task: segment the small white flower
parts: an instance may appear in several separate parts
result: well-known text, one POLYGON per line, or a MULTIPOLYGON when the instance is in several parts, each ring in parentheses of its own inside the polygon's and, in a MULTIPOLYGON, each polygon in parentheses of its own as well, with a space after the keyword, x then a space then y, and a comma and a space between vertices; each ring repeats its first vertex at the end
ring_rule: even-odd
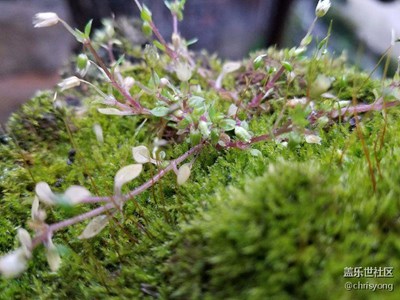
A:
POLYGON ((168 85, 169 85, 169 80, 166 78, 164 77, 160 79, 160 87, 164 87, 168 85))
POLYGON ((304 98, 294 98, 287 101, 286 105, 289 107, 293 108, 297 106, 298 105, 305 105, 307 102, 307 98, 303 97, 304 98))
POLYGON ((190 79, 192 75, 192 71, 188 63, 184 62, 178 62, 175 69, 176 73, 177 76, 180 81, 185 82, 189 80, 190 79))
POLYGON ((124 78, 123 83, 124 88, 128 91, 135 85, 135 79, 133 77, 127 76, 129 77, 124 78))
POLYGON ((319 0, 315 10, 315 13, 318 18, 320 18, 326 15, 326 14, 330 8, 331 4, 331 1, 329 0, 319 0))
POLYGON ((4 276, 8 278, 13 278, 17 276, 27 269, 27 258, 24 249, 20 248, 18 248, 18 249, 14 251, 9 253, 2 257, 0 257, 0 273, 4 276))
POLYGON ((35 14, 33 19, 33 23, 35 28, 46 27, 52 26, 58 23, 60 19, 59 18, 57 14, 53 12, 44 12, 35 14))
POLYGON ((207 122, 206 122, 202 120, 199 123, 198 127, 200 131, 204 138, 205 138, 209 137, 210 133, 211 133, 208 126, 207 122))
POLYGON ((75 87, 80 85, 81 81, 78 77, 74 76, 72 76, 65 79, 57 85, 61 88, 61 91, 75 87))
POLYGON ((311 134, 310 135, 306 135, 305 137, 305 141, 308 143, 313 144, 319 144, 319 145, 321 144, 321 140, 322 140, 319 136, 311 134))

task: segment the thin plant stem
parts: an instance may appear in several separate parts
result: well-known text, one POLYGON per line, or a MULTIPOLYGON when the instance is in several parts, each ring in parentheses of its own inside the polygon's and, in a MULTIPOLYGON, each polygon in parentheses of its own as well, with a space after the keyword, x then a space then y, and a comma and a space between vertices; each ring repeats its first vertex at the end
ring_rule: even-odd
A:
MULTIPOLYGON (((110 201, 110 197, 96 197, 97 200, 110 202, 100 207, 94 209, 90 211, 60 222, 52 224, 47 226, 45 230, 35 237, 32 242, 32 250, 37 246, 43 242, 50 236, 55 232, 67 227, 95 217, 108 211, 115 208, 115 204, 110 201)), ((180 164, 190 156, 196 153, 202 149, 205 145, 205 143, 201 143, 187 151, 187 152, 171 162, 167 167, 159 171, 158 173, 145 183, 135 189, 127 194, 121 197, 121 201, 124 203, 151 187, 161 179, 168 173, 173 170, 175 164, 180 164)), ((85 200, 94 200, 89 197, 85 200)))

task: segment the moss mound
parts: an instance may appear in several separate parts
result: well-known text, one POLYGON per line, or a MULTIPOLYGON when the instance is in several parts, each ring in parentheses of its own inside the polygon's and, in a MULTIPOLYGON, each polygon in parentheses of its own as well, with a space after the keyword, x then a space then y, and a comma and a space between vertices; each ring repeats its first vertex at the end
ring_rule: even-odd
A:
MULTIPOLYGON (((389 230, 378 223, 397 221, 387 216, 370 216, 369 221, 363 222, 357 217, 360 213, 367 214, 366 210, 359 212, 359 206, 376 206, 377 199, 373 197, 368 199, 356 194, 348 194, 340 180, 338 172, 320 168, 316 162, 310 161, 306 163, 286 163, 281 161, 270 166, 268 171, 262 176, 247 181, 244 190, 230 189, 228 197, 219 197, 214 207, 183 228, 182 234, 174 246, 173 254, 166 265, 167 285, 173 299, 346 299, 363 299, 371 297, 371 291, 348 292, 344 287, 346 281, 354 283, 358 280, 343 278, 344 266, 374 266, 384 264, 399 266, 394 257, 398 251, 392 230, 398 231, 398 225, 389 230)), ((361 278, 362 282, 398 284, 399 279, 361 278)), ((376 291, 372 297, 395 298, 397 293, 385 291, 376 291)), ((392 209, 386 208, 384 213, 389 214, 392 209)))
MULTIPOLYGON (((242 112, 237 113, 249 122, 249 130, 258 135, 271 132, 277 120, 291 120, 302 129, 317 132, 322 139, 322 144, 309 144, 297 133, 291 133, 279 140, 259 143, 246 150, 232 149, 220 150, 208 144, 196 158, 189 182, 179 187, 172 172, 157 184, 128 202, 124 208, 124 218, 113 218, 109 226, 93 239, 81 241, 76 238, 86 225, 78 224, 56 234, 53 239, 62 257, 62 268, 55 274, 49 272, 42 246, 35 250, 27 272, 17 279, 0 279, 0 299, 270 299, 398 299, 400 236, 400 175, 397 168, 400 162, 400 111, 397 107, 384 112, 371 112, 363 115, 357 131, 349 119, 309 126, 306 117, 312 112, 286 108, 285 103, 294 97, 304 97, 313 92, 311 86, 319 81, 317 74, 323 73, 322 81, 333 80, 323 91, 369 103, 374 101, 384 82, 371 80, 368 75, 346 66, 342 60, 324 56, 317 60, 290 56, 288 50, 270 50, 266 51, 272 67, 289 57, 297 73, 292 82, 287 72, 276 83, 276 89, 261 106, 261 111, 249 110, 249 118, 242 112), (393 268, 394 278, 371 277, 349 278, 343 277, 345 267, 380 268, 393 268), (345 282, 377 285, 375 292, 364 288, 345 289, 345 282), (371 172, 376 184, 375 192, 371 179, 371 172), (390 292, 388 284, 393 284, 395 290, 390 292)), ((85 186, 95 195, 112 195, 114 177, 119 168, 133 163, 131 147, 141 145, 152 146, 156 137, 168 139, 169 143, 164 148, 167 159, 174 159, 190 148, 190 142, 176 134, 181 123, 174 127, 153 116, 108 116, 97 113, 96 96, 84 89, 65 96, 65 103, 78 97, 77 106, 55 106, 50 93, 43 93, 34 98, 10 119, 7 132, 0 140, 0 204, 2 216, 0 220, 0 250, 2 254, 16 247, 15 231, 28 220, 36 182, 45 181, 58 193, 75 184, 85 186), (99 143, 93 131, 94 124, 100 124, 104 134, 104 143, 99 143)), ((241 65, 251 74, 227 74, 223 86, 237 85, 236 93, 248 103, 260 94, 269 77, 253 68, 254 55, 241 65)), ((230 103, 198 73, 191 82, 209 102, 207 108, 228 109, 230 103)), ((69 208, 53 208, 48 211, 48 222, 53 223, 87 211, 95 206, 88 205, 69 208)), ((145 82, 152 82, 151 74, 143 63, 121 71, 145 82)), ((124 185, 125 193, 148 180, 159 170, 154 165, 145 165, 145 172, 135 181, 124 185)), ((218 59, 202 57, 197 66, 210 69, 216 79, 222 67, 218 59)), ((315 93, 317 107, 330 108, 335 105, 332 98, 315 93)), ((164 66, 155 69, 159 77, 167 76, 173 84, 180 84, 170 71, 164 66)), ((154 99, 144 94, 143 102, 153 106, 154 99)), ((395 93, 382 95, 389 101, 397 99, 395 93)), ((138 93, 139 88, 133 87, 131 93, 138 93)), ((235 136, 232 129, 227 135, 235 136)))

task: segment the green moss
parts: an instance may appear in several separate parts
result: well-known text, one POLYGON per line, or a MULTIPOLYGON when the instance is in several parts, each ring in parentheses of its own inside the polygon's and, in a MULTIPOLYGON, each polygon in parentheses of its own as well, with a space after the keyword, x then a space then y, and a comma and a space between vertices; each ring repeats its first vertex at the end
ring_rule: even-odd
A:
MULTIPOLYGON (((173 254, 169 259, 163 270, 166 282, 165 287, 171 298, 186 299, 285 299, 300 298, 304 299, 339 298, 364 299, 371 296, 371 292, 363 291, 350 293, 343 288, 346 281, 357 282, 357 280, 343 278, 343 270, 345 266, 375 266, 385 264, 389 261, 396 270, 400 262, 391 259, 398 250, 392 243, 391 235, 384 229, 371 225, 381 218, 373 215, 378 208, 377 197, 365 198, 361 195, 346 193, 346 184, 340 183, 340 172, 330 169, 322 168, 318 162, 312 161, 305 163, 287 163, 279 161, 270 165, 268 171, 262 176, 255 179, 251 178, 246 181, 244 190, 231 189, 214 200, 215 206, 183 227, 182 234, 173 246, 173 254), (363 215, 362 219, 357 219, 357 215, 363 215)), ((398 279, 373 279, 369 282, 398 284, 398 279)), ((391 295, 389 291, 374 292, 373 297, 386 297, 391 295)), ((398 210, 399 203, 389 202, 396 207, 382 209, 387 213, 393 209, 398 210)), ((399 214, 383 217, 390 222, 395 221, 399 214)), ((388 230, 393 233, 398 231, 400 227, 397 225, 388 230)))
MULTIPOLYGON (((0 299, 138 299, 142 298, 219 299, 263 299, 268 298, 351 299, 398 298, 398 292, 376 291, 345 291, 344 283, 355 279, 345 280, 342 273, 345 267, 394 267, 395 279, 371 279, 370 282, 399 283, 396 273, 400 266, 399 222, 400 176, 397 169, 400 161, 399 138, 400 120, 398 107, 388 110, 386 124, 380 112, 363 115, 361 127, 377 185, 374 194, 365 152, 356 131, 344 120, 317 130, 322 139, 322 145, 307 144, 299 134, 286 145, 275 140, 251 146, 260 151, 261 156, 253 156, 250 150, 218 150, 209 145, 196 157, 189 182, 182 186, 177 186, 175 174, 169 174, 158 184, 136 197, 125 206, 124 219, 119 216, 99 235, 87 241, 76 239, 86 224, 79 224, 56 234, 54 240, 61 252, 63 263, 57 274, 50 273, 41 247, 35 250, 28 272, 13 280, 0 279, 0 299), (384 143, 380 146, 380 138, 384 131, 384 143)), ((177 129, 167 124, 164 131, 159 131, 161 122, 159 118, 105 116, 97 112, 96 98, 91 90, 77 94, 83 107, 54 108, 51 93, 44 93, 33 99, 11 118, 8 124, 8 137, 0 147, 0 204, 2 215, 0 219, 0 252, 5 253, 17 246, 14 237, 18 226, 26 227, 36 182, 45 181, 58 193, 75 184, 85 186, 95 195, 110 195, 113 191, 113 178, 120 167, 133 163, 131 147, 144 144, 151 148, 155 136, 170 140, 165 148, 167 159, 176 158, 190 148, 188 139, 175 136, 177 129), (101 124, 105 142, 100 145, 93 132, 93 124, 101 124)), ((248 128, 256 135, 269 133, 279 118, 288 119, 289 114, 279 115, 286 99, 305 96, 316 73, 334 78, 331 91, 343 99, 351 99, 354 93, 359 101, 370 102, 375 99, 374 91, 383 83, 369 79, 367 75, 346 67, 342 60, 325 56, 319 60, 290 56, 288 51, 268 50, 271 65, 279 66, 280 60, 291 60, 297 76, 288 86, 286 76, 282 76, 273 95, 265 100, 263 113, 252 111, 248 128)), ((246 83, 246 79, 230 74, 223 80, 227 87, 233 87, 243 99, 250 100, 259 93, 267 79, 246 83)), ((227 111, 230 103, 209 87, 205 78, 194 76, 192 83, 200 86, 201 93, 216 110, 227 111)), ((48 211, 48 222, 56 222, 86 211, 88 207, 79 206, 72 209, 54 208, 48 211)), ((150 74, 143 63, 121 71, 145 83, 150 80, 150 74)), ((157 167, 145 165, 143 174, 136 180, 124 186, 124 193, 149 179, 157 172, 157 167)), ((223 64, 215 57, 198 63, 198 66, 210 67, 217 75, 223 64)), ((156 67, 157 75, 167 77, 176 85, 172 72, 156 67)), ((151 107, 155 104, 151 96, 145 95, 140 99, 151 107)), ((330 107, 332 102, 315 100, 317 106, 330 107)), ((251 65, 252 57, 242 65, 251 65)))

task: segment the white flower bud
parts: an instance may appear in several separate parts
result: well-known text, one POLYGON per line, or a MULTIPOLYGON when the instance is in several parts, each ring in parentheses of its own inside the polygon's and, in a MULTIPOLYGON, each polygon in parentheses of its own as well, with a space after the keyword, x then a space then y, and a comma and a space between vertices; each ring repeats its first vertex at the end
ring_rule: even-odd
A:
POLYGON ((293 108, 297 106, 298 105, 305 105, 307 102, 307 98, 303 97, 304 98, 296 98, 288 100, 286 104, 287 106, 293 108))
POLYGON ((185 82, 189 80, 190 79, 192 75, 192 71, 188 63, 184 62, 178 62, 175 69, 176 73, 177 76, 180 81, 185 82))
POLYGON ((130 90, 134 85, 135 83, 135 79, 132 77, 129 76, 124 79, 124 83, 123 83, 126 90, 130 90))
POLYGON ((183 112, 183 111, 179 109, 180 110, 176 110, 174 113, 174 117, 175 116, 179 118, 182 117, 184 113, 183 112))
POLYGON ((164 77, 160 79, 160 87, 164 87, 168 85, 169 83, 168 79, 164 77))
POLYGON ((60 19, 59 18, 57 14, 53 12, 44 12, 35 14, 33 19, 33 23, 35 28, 46 27, 52 26, 58 23, 60 19))
POLYGON ((70 77, 65 79, 57 85, 61 88, 61 91, 75 87, 80 85, 81 81, 78 77, 74 76, 72 76, 70 77))
POLYGON ((204 138, 205 138, 209 137, 210 133, 210 130, 209 130, 207 122, 203 121, 200 121, 198 127, 200 131, 204 138))
POLYGON ((320 18, 326 15, 326 14, 330 8, 331 4, 331 1, 329 0, 319 0, 315 10, 315 13, 318 18, 320 18))
POLYGON ((319 144, 319 145, 321 144, 321 140, 322 140, 319 136, 311 134, 310 135, 306 135, 305 137, 305 141, 308 143, 313 144, 319 144))
POLYGON ((172 42, 173 45, 175 49, 179 49, 181 45, 181 38, 178 34, 174 33, 173 33, 171 38, 172 42))
POLYGON ((85 76, 90 67, 90 63, 89 59, 86 54, 81 53, 81 54, 78 55, 76 62, 76 70, 79 74, 81 77, 85 76))

